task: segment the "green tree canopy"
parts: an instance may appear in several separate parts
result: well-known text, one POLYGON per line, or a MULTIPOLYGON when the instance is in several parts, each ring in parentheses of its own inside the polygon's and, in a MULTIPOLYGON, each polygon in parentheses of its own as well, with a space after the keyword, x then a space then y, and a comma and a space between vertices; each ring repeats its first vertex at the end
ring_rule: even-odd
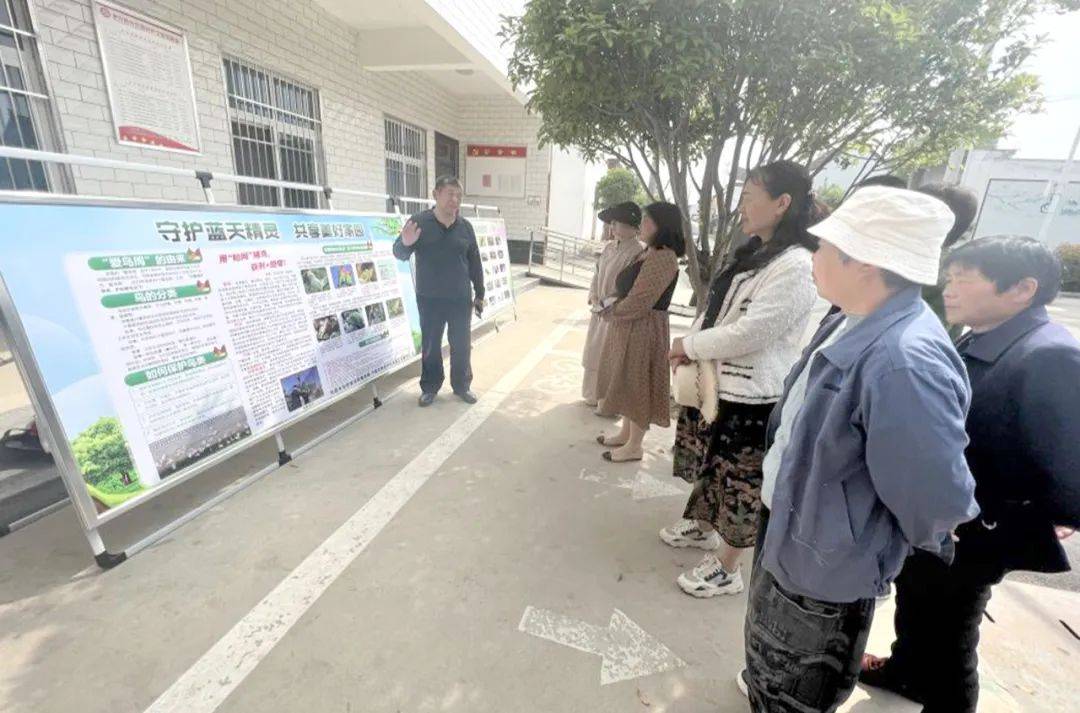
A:
POLYGON ((598 182, 595 190, 594 207, 600 210, 622 202, 633 201, 642 204, 645 193, 640 181, 632 171, 624 167, 616 167, 610 169, 598 182))
POLYGON ((1047 8, 1076 8, 1079 0, 823 0, 800 2, 773 0, 531 0, 521 17, 505 19, 503 35, 514 47, 509 69, 512 82, 530 92, 530 108, 542 114, 541 141, 580 149, 588 159, 615 157, 650 190, 651 198, 675 201, 688 219, 696 215, 705 270, 698 271, 696 251, 690 251, 691 277, 698 294, 730 241, 740 173, 761 163, 789 157, 816 170, 848 155, 870 156, 868 173, 939 162, 951 149, 998 139, 1015 113, 1040 107, 1036 79, 1020 69, 1039 41, 1029 30, 1032 17, 1047 8))
POLYGON ((817 190, 817 198, 828 206, 830 209, 835 210, 842 201, 845 196, 845 189, 838 185, 829 183, 817 190))

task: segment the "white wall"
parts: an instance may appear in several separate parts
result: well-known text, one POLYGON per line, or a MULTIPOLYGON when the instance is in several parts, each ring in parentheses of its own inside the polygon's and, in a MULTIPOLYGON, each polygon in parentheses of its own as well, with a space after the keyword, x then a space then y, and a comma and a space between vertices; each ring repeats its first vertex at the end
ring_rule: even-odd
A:
MULTIPOLYGON (((968 153, 961 184, 972 189, 980 199, 980 212, 975 231, 976 237, 999 234, 1013 234, 1037 237, 1046 219, 1047 179, 1059 180, 1064 161, 1012 158, 1012 151, 990 150, 975 150, 968 153)), ((1080 243, 1080 163, 1075 163, 1068 175, 1068 187, 1063 205, 1058 205, 1044 239, 1051 247, 1063 243, 1080 243)))
POLYGON ((591 199, 586 201, 586 163, 575 151, 555 148, 553 152, 551 175, 551 199, 548 214, 548 227, 560 232, 579 237, 588 237, 588 226, 586 212, 591 204, 591 199))
MULTIPOLYGON (((184 30, 189 43, 203 153, 195 157, 117 144, 114 134, 89 0, 31 0, 66 150, 71 153, 229 173, 234 169, 222 64, 227 55, 283 75, 319 91, 322 106, 323 138, 327 184, 380 193, 385 191, 384 118, 387 114, 427 130, 429 187, 434 178, 434 131, 468 143, 511 143, 529 146, 526 200, 482 200, 502 206, 511 237, 527 236, 527 226, 545 224, 551 150, 539 150, 536 134, 540 122, 509 95, 461 96, 415 72, 378 73, 363 70, 355 59, 356 31, 309 0, 123 0, 126 6, 184 30)), ((121 169, 74 168, 75 189, 79 194, 204 201, 197 182, 121 169)), ((340 208, 382 209, 381 201, 338 197, 334 204, 340 208)), ((213 189, 220 203, 235 201, 234 186, 217 180, 213 189)), ((458 8, 455 22, 464 22, 466 10, 477 13, 491 10, 482 2, 458 8)))

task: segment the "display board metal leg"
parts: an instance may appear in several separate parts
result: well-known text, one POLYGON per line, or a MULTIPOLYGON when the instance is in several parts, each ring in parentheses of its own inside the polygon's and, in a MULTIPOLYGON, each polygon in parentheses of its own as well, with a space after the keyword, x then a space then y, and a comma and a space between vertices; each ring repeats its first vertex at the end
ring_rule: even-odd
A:
POLYGON ((274 435, 278 450, 278 464, 282 466, 292 461, 292 455, 288 452, 282 435, 279 433, 274 435))
POLYGON ((110 569, 124 562, 127 558, 126 552, 112 553, 107 550, 103 541, 97 528, 92 528, 85 531, 86 536, 93 552, 95 560, 99 567, 106 570, 110 569))

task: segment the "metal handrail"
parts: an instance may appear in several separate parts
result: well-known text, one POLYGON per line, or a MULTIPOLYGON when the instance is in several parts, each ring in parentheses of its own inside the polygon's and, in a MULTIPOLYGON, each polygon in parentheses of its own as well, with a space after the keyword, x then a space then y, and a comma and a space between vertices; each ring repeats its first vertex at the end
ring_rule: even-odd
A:
POLYGON ((600 243, 601 241, 587 239, 580 236, 558 231, 547 226, 537 226, 535 227, 530 227, 529 230, 538 232, 559 238, 581 242, 590 243, 600 243))
MULTIPOLYGON (((329 186, 247 176, 228 173, 133 162, 122 160, 4 146, 0 146, 0 158, 139 171, 188 178, 199 182, 209 203, 216 203, 209 184, 215 179, 231 182, 314 192, 323 194, 326 198, 328 207, 333 209, 332 198, 334 194, 390 200, 397 207, 404 201, 424 203, 429 206, 435 203, 430 199, 408 197, 329 186)), ((478 217, 481 210, 489 210, 501 215, 501 208, 497 206, 468 203, 462 203, 460 207, 473 210, 478 217)))
MULTIPOLYGON (((528 274, 540 277, 551 276, 551 273, 542 273, 534 272, 537 268, 535 260, 538 256, 542 257, 542 267, 551 271, 557 271, 557 280, 562 284, 582 286, 580 282, 567 281, 567 267, 572 278, 591 279, 596 269, 595 257, 603 248, 604 242, 582 238, 541 226, 529 228, 528 274), (553 258, 558 260, 558 266, 552 264, 553 258)), ((688 305, 672 303, 667 310, 670 315, 693 318, 698 313, 695 308, 688 305)))
POLYGON ((528 270, 531 275, 536 268, 537 247, 540 248, 541 264, 548 269, 554 269, 551 258, 558 257, 558 281, 565 282, 568 265, 570 274, 576 277, 590 278, 595 271, 595 257, 600 251, 603 244, 599 241, 590 240, 552 229, 546 226, 529 228, 528 270))

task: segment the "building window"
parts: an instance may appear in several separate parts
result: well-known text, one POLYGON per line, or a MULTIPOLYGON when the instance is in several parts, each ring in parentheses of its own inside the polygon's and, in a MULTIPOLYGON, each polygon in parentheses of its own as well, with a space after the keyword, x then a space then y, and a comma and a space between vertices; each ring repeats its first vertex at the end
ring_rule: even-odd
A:
POLYGON ((423 206, 427 198, 427 149, 426 132, 421 128, 388 117, 384 119, 385 131, 386 163, 386 192, 392 196, 420 199, 408 202, 411 209, 417 205, 423 206))
MULTIPOLYGON (((54 128, 52 108, 38 50, 38 39, 34 31, 25 0, 0 0, 0 146, 42 150, 57 150, 59 146, 54 128)), ((0 158, 0 190, 23 190, 48 191, 60 181, 59 169, 36 161, 0 158)))
MULTIPOLYGON (((233 59, 224 62, 235 170, 240 175, 319 185, 323 185, 321 121, 317 91, 233 59)), ((238 203, 246 205, 281 206, 293 208, 320 208, 320 192, 240 183, 238 187, 238 203)))

